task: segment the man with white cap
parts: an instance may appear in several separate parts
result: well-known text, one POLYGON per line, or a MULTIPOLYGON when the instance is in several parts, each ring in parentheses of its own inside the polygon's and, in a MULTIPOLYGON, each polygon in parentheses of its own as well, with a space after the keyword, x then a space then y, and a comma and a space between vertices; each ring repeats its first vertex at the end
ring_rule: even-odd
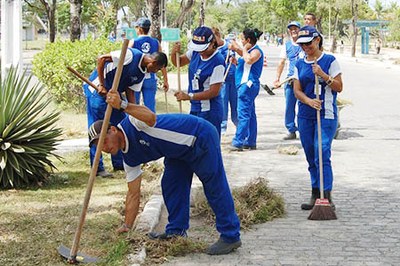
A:
MULTIPOLYGON (((150 29, 151 23, 149 19, 145 17, 140 17, 135 23, 135 29, 138 37, 130 42, 129 46, 137 49, 141 51, 145 54, 151 54, 155 52, 162 52, 161 46, 158 40, 148 35, 150 29)), ((155 97, 157 89, 157 77, 155 73, 146 73, 144 78, 142 87, 141 91, 135 92, 135 100, 138 105, 140 102, 141 94, 143 95, 143 99, 144 105, 154 112, 156 112, 156 104, 155 97)), ((169 88, 167 72, 165 67, 161 69, 163 77, 163 87, 165 92, 167 92, 169 88)))
MULTIPOLYGON (((190 192, 193 175, 195 173, 203 185, 205 195, 216 217, 216 227, 220 235, 219 239, 206 250, 209 255, 218 255, 230 253, 241 246, 240 233, 240 222, 235 210, 234 203, 226 176, 219 141, 219 137, 214 127, 206 120, 187 114, 166 114, 156 115, 144 106, 124 102, 116 92, 108 92, 107 101, 113 108, 118 109, 125 105, 124 112, 129 115, 117 125, 108 127, 102 151, 114 154, 122 150, 129 191, 126 197, 126 215, 129 219, 126 228, 131 227, 138 211, 140 196, 141 164, 164 157, 164 163, 165 167, 161 183, 163 198, 168 211, 168 223, 163 233, 150 233, 149 238, 163 240, 186 235, 186 231, 189 227, 190 207, 190 192)), ((97 145, 103 122, 98 120, 89 129, 90 145, 97 145)))
MULTIPOLYGON (((217 130, 219 135, 221 134, 221 126, 223 114, 223 110, 222 99, 220 95, 220 90, 224 80, 225 64, 225 59, 219 51, 217 41, 210 27, 202 26, 194 31, 192 39, 189 44, 187 52, 179 57, 180 62, 180 66, 189 65, 189 85, 187 93, 182 91, 175 93, 177 100, 190 100, 191 104, 190 114, 204 118, 214 125, 217 130)), ((174 44, 171 54, 171 62, 177 67, 177 60, 176 55, 180 50, 181 46, 179 42, 174 44)))
MULTIPOLYGON (((299 57, 303 57, 304 53, 300 46, 296 42, 298 38, 298 34, 300 27, 300 23, 296 21, 291 21, 287 26, 288 31, 290 35, 290 40, 285 43, 281 50, 280 55, 281 60, 278 65, 276 79, 273 86, 279 86, 280 80, 281 75, 285 66, 286 59, 289 59, 287 73, 286 78, 293 76, 294 68, 295 64, 299 57)), ((282 139, 287 140, 296 139, 296 133, 297 129, 295 121, 295 109, 297 100, 293 92, 292 79, 285 84, 284 90, 286 102, 285 111, 285 125, 289 133, 282 139)))

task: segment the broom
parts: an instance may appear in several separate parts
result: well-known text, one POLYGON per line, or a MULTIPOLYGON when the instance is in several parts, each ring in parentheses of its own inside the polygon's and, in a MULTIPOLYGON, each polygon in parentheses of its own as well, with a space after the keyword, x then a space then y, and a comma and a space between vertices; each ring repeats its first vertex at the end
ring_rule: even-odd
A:
MULTIPOLYGON (((310 220, 337 220, 336 214, 333 209, 328 199, 324 198, 324 186, 323 175, 322 146, 321 123, 320 111, 318 108, 317 113, 317 123, 318 145, 319 167, 320 189, 320 198, 316 200, 315 204, 308 218, 310 220)), ((319 100, 319 83, 317 74, 315 74, 315 85, 316 99, 319 100)), ((315 58, 314 64, 317 64, 317 60, 315 58)))

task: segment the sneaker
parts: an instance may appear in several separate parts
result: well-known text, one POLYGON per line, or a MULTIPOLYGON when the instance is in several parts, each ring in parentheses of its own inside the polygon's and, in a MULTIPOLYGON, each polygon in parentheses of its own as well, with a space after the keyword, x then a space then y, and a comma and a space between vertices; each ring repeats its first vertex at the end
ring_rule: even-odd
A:
POLYGON ((229 147, 230 152, 231 151, 243 151, 243 147, 239 147, 232 145, 229 147))
POLYGON ((181 231, 183 232, 177 233, 171 233, 167 234, 166 232, 162 233, 152 232, 148 233, 148 237, 153 240, 167 240, 178 237, 187 237, 187 234, 185 230, 181 231))
POLYGON ((287 134, 288 135, 284 137, 283 140, 291 140, 296 139, 296 133, 295 132, 291 132, 287 134))
POLYGON ((114 166, 113 171, 124 171, 124 167, 122 166, 120 167, 115 167, 114 166))
POLYGON ((210 246, 208 248, 206 251, 207 254, 212 255, 221 255, 230 253, 241 246, 241 240, 235 241, 237 242, 229 243, 225 242, 225 241, 220 238, 219 238, 217 242, 216 242, 210 246))
POLYGON ((110 173, 105 170, 101 171, 96 173, 98 174, 95 176, 99 176, 105 178, 113 177, 113 174, 110 173))
POLYGON ((244 145, 243 148, 244 149, 252 150, 256 150, 258 148, 255 146, 244 145))

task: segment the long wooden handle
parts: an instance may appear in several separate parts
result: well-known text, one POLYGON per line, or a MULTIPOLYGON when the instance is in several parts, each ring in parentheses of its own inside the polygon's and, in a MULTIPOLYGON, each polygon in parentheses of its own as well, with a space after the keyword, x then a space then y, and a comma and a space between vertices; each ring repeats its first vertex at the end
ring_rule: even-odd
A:
POLYGON ((232 62, 230 62, 227 69, 226 70, 225 74, 223 78, 223 81, 225 81, 228 74, 231 66, 232 64, 232 62))
MULTIPOLYGON (((106 135, 111 114, 112 108, 110 104, 108 104, 102 126, 99 140, 97 145, 96 150, 94 161, 92 166, 85 196, 81 213, 78 225, 76 231, 72 248, 70 254, 71 258, 76 258, 77 253, 81 236, 82 230, 86 215, 90 199, 93 186, 96 176, 102 149, 104 141, 106 135)), ((125 57, 129 42, 129 40, 124 40, 118 64, 115 76, 113 82, 112 87, 110 91, 117 91, 119 85, 120 79, 122 73, 125 57)))
POLYGON ((292 76, 290 77, 285 78, 282 82, 280 82, 276 88, 279 88, 280 87, 287 82, 293 79, 295 77, 292 76))
POLYGON ((77 77, 81 80, 86 83, 90 86, 98 91, 98 86, 96 85, 88 79, 87 78, 83 76, 74 69, 72 67, 68 66, 67 65, 67 69, 77 77))
MULTIPOLYGON (((180 66, 180 54, 178 51, 176 54, 177 73, 178 90, 180 93, 181 89, 181 83, 180 66)), ((181 114, 182 112, 182 101, 178 101, 179 103, 179 108, 181 114)))
MULTIPOLYGON (((319 168, 320 188, 320 198, 323 199, 324 197, 324 189, 323 170, 323 166, 322 145, 322 141, 321 124, 321 120, 320 109, 318 109, 317 112, 317 126, 318 144, 319 168)), ((315 74, 315 85, 316 99, 318 100, 320 99, 319 94, 320 94, 319 89, 319 81, 318 76, 319 75, 315 74)), ((314 64, 317 64, 317 60, 315 60, 314 64)))
POLYGON ((166 109, 166 113, 169 113, 168 104, 168 100, 167 93, 168 92, 164 91, 165 101, 166 109))

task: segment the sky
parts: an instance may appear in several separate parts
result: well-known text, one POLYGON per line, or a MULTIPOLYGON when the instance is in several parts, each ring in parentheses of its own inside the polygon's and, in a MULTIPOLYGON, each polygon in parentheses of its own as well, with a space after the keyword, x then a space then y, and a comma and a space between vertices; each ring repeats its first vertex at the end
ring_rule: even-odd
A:
MULTIPOLYGON (((400 5, 400 0, 380 0, 383 4, 385 6, 389 6, 390 3, 395 2, 399 5, 400 5)), ((370 6, 372 6, 372 8, 375 4, 375 0, 369 0, 370 6)))

